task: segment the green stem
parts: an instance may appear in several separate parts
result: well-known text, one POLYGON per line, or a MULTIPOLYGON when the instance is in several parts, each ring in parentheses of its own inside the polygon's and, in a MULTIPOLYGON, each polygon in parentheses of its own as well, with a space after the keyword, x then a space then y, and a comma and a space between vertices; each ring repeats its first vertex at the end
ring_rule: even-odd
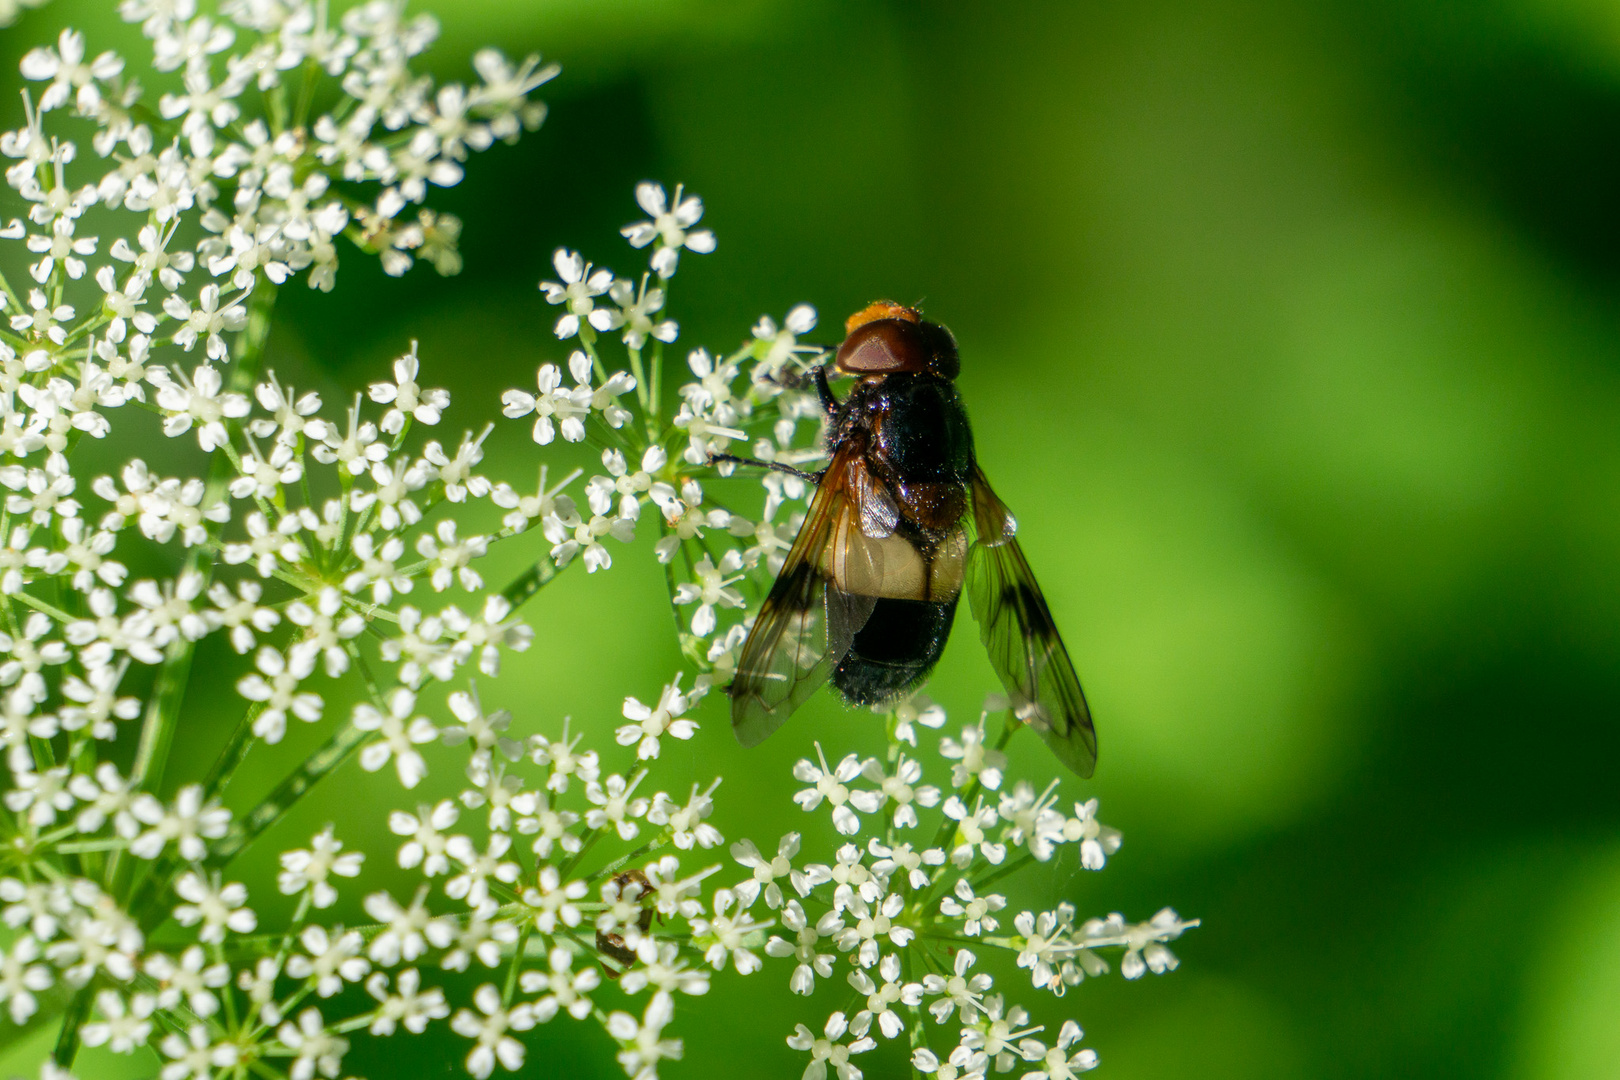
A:
POLYGON ((341 765, 373 733, 360 730, 350 722, 285 779, 244 819, 234 824, 229 832, 214 847, 209 859, 210 865, 221 866, 227 864, 256 838, 282 818, 303 795, 321 779, 341 765))
MULTIPOLYGON (((160 787, 189 676, 195 643, 182 638, 169 645, 152 698, 143 717, 141 734, 131 774, 131 787, 153 792, 160 787)), ((249 392, 258 374, 269 332, 278 287, 261 278, 250 297, 246 327, 238 340, 229 385, 233 392, 249 392)), ((219 454, 214 456, 201 506, 210 506, 223 497, 233 471, 229 455, 219 454)), ((215 560, 209 557, 205 546, 192 547, 183 573, 200 573, 211 579, 215 560)), ((123 855, 116 851, 108 863, 105 881, 115 889, 123 855)), ((217 533, 217 526, 210 526, 210 533, 217 533)))
POLYGON ((518 985, 518 973, 524 958, 528 941, 533 928, 533 922, 531 920, 524 923, 506 976, 502 1001, 504 1007, 510 1007, 518 985))
POLYGON ((970 882, 976 893, 980 890, 1036 861, 1033 854, 1027 853, 1020 858, 1004 864, 993 872, 976 881, 970 882))
POLYGON ((95 980, 93 979, 79 989, 71 1000, 65 1012, 58 1040, 52 1054, 54 1061, 65 1070, 72 1066, 81 1043, 81 1028, 90 1015, 95 989, 95 980))
POLYGON ((152 790, 160 785, 188 677, 195 643, 182 637, 168 645, 152 698, 148 701, 135 760, 131 773, 131 787, 152 790))
POLYGON ((261 701, 250 705, 214 764, 210 770, 204 782, 205 798, 211 798, 228 785, 253 744, 253 726, 265 707, 261 701))
POLYGON ((61 625, 65 625, 74 621, 74 617, 47 603, 25 592, 14 593, 12 597, 27 606, 45 614, 61 625))
POLYGON ((549 556, 543 554, 531 568, 503 589, 501 594, 511 605, 514 611, 521 607, 557 576, 559 570, 549 556))

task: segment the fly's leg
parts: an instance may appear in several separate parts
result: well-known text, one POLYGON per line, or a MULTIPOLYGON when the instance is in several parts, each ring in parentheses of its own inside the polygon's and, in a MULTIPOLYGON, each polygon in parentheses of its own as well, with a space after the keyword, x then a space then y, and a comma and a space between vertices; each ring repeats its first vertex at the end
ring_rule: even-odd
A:
POLYGON ((713 454, 709 460, 709 464, 730 463, 759 467, 789 475, 819 485, 825 474, 825 470, 807 472, 779 462, 771 462, 729 454, 713 454))
POLYGON ((805 372, 786 370, 767 377, 767 380, 787 390, 801 390, 813 383, 822 407, 828 415, 836 415, 840 404, 833 394, 829 385, 828 364, 820 364, 805 372))
POLYGON ((822 406, 829 416, 835 416, 839 410, 840 404, 833 394, 829 384, 827 372, 827 365, 823 364, 814 368, 814 378, 817 392, 822 406))

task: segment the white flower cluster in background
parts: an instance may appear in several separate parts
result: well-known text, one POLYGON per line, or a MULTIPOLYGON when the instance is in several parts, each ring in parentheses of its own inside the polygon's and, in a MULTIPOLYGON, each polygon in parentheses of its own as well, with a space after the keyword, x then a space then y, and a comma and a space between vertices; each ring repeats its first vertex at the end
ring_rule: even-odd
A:
POLYGON ((447 435, 451 404, 412 346, 382 379, 334 406, 264 365, 277 288, 301 274, 312 288, 333 288, 341 237, 401 274, 419 257, 453 274, 459 222, 421 207, 430 187, 457 183, 470 153, 519 136, 544 116, 530 94, 557 69, 479 52, 472 85, 437 85, 408 66, 436 37, 436 24, 390 0, 366 0, 335 17, 308 0, 122 0, 117 9, 151 44, 141 71, 72 30, 24 55, 20 126, 0 134, 10 201, 0 231, 0 709, 6 842, 0 854, 0 1019, 57 1030, 43 1076, 65 1080, 84 1046, 138 1056, 165 1080, 343 1077, 353 1042, 449 1032, 465 1040, 464 1070, 475 1080, 524 1067, 530 1031, 564 1017, 594 1024, 628 1076, 648 1080, 684 1049, 675 1020, 718 977, 758 976, 788 995, 834 979, 854 1003, 787 1036, 817 1075, 859 1078, 858 1055, 902 1034, 914 1069, 941 1078, 1010 1071, 1064 1078, 1095 1063, 1072 1019, 1045 1028, 993 986, 997 960, 1049 997, 1105 969, 1112 948, 1127 979, 1176 966, 1166 944, 1191 925, 1167 910, 1146 923, 1079 918, 1071 904, 1026 904, 998 890, 1016 869, 1066 856, 1096 871, 1120 845, 1089 803, 1014 778, 985 718, 931 744, 917 734, 945 723, 941 708, 910 700, 885 713, 883 750, 798 762, 782 797, 831 820, 831 844, 790 833, 771 852, 721 836, 716 777, 677 785, 661 779, 666 748, 700 736, 699 710, 729 682, 741 645, 813 492, 802 479, 773 472, 747 482, 710 462, 732 448, 793 466, 819 458, 822 412, 799 378, 825 351, 802 340, 817 324, 808 305, 759 322, 735 351, 691 350, 665 409, 665 352, 680 334, 665 308, 682 257, 716 249, 697 196, 645 182, 634 193, 645 216, 622 231, 647 268, 627 278, 561 250, 542 288, 559 354, 502 403, 549 454, 586 442, 602 463, 588 475, 551 460, 526 480, 486 476, 483 446, 492 428, 447 435), (690 671, 638 678, 609 731, 486 708, 478 694, 533 637, 517 611, 571 564, 600 572, 639 532, 665 570, 690 671), (308 836, 284 823, 300 797, 343 768, 383 775, 394 798, 308 836), (239 861, 248 849, 274 861, 291 916, 260 915, 239 861), (283 781, 254 803, 231 784, 249 753, 272 760, 283 781), (529 545, 534 564, 513 582, 487 582, 485 556, 506 542, 529 545), (198 731, 222 749, 206 771, 181 776, 170 747, 198 731), (201 647, 235 694, 186 695, 201 647), (462 777, 453 798, 421 799, 422 780, 449 765, 462 777), (380 813, 398 844, 391 852, 355 849, 380 813), (289 753, 289 729, 309 724, 325 741, 306 757, 289 753), (403 890, 367 881, 390 861, 416 880, 403 890))

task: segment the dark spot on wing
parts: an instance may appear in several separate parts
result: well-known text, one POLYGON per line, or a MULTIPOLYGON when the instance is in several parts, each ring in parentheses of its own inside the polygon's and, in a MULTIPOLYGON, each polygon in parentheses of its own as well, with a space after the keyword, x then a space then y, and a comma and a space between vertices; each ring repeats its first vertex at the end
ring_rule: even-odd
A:
POLYGON ((814 578, 818 575, 817 569, 809 562, 804 561, 783 570, 768 598, 771 604, 785 611, 806 611, 816 598, 814 592, 810 587, 814 578))
POLYGON ((1015 594, 1008 602, 1016 603, 1024 614, 1024 619, 1027 630, 1030 634, 1041 637, 1057 637, 1057 629, 1041 594, 1029 582, 1020 582, 1007 588, 1005 592, 1015 594))

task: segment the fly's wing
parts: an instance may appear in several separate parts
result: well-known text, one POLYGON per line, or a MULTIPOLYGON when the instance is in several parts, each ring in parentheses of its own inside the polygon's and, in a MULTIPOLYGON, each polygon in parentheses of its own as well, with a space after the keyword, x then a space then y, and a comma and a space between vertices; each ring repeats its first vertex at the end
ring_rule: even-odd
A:
POLYGON ((1034 727, 1060 760, 1082 778, 1093 775, 1098 745, 1090 712, 1072 664, 1039 587, 1014 536, 1016 523, 977 468, 972 483, 974 532, 977 536, 968 556, 966 582, 970 603, 991 661, 1010 698, 1015 716, 1034 727))
POLYGON ((859 509, 850 489, 849 476, 861 471, 859 462, 848 454, 835 454, 796 538, 744 644, 730 692, 734 733, 744 746, 756 746, 778 728, 826 679, 849 649, 854 635, 864 626, 875 605, 875 597, 844 593, 832 579, 834 564, 876 581, 879 572, 871 563, 877 556, 872 545, 846 542, 851 535, 859 535, 859 509), (832 549, 836 542, 847 545, 835 561, 832 549), (849 567, 850 559, 860 560, 859 567, 849 567))

